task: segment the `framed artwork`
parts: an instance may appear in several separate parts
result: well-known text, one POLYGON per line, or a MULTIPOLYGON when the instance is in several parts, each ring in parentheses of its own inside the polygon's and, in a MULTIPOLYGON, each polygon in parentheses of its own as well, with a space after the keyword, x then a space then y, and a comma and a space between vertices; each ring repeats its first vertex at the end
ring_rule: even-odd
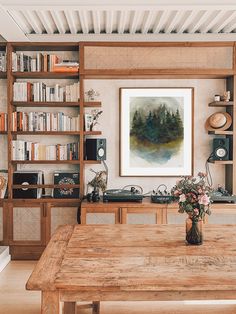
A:
POLYGON ((192 117, 193 111, 193 88, 120 88, 120 176, 173 176, 192 175, 192 155, 193 121, 192 117))

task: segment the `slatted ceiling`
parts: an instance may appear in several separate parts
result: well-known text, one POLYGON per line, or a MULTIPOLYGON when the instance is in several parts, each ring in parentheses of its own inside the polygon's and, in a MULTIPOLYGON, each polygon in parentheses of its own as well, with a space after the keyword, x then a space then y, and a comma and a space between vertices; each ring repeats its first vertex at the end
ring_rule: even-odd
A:
POLYGON ((110 34, 114 33, 123 34, 145 34, 152 33, 156 34, 163 33, 167 34, 198 33, 215 33, 232 33, 236 32, 236 9, 212 9, 197 8, 173 9, 167 7, 159 9, 155 5, 155 9, 149 10, 145 7, 134 7, 131 11, 130 7, 110 8, 103 7, 99 9, 91 7, 83 7, 73 8, 67 7, 54 10, 52 6, 49 10, 40 10, 36 7, 26 7, 25 11, 15 8, 8 8, 8 12, 25 34, 51 34, 55 33, 62 34, 87 34, 91 33, 98 34, 110 34))

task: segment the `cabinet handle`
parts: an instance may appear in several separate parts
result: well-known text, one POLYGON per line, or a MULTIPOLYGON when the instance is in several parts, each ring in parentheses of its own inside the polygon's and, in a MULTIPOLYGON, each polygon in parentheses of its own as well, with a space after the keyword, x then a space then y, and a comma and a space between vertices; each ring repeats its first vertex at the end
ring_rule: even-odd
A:
POLYGON ((122 208, 119 208, 119 222, 121 225, 122 221, 122 208))
POLYGON ((46 217, 47 215, 47 211, 45 207, 45 205, 43 205, 43 217, 46 217))

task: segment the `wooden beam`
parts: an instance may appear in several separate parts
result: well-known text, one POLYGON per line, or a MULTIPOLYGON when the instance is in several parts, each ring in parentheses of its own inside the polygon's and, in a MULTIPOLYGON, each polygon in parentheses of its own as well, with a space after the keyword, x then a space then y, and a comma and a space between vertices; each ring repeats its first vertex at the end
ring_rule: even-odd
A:
POLYGON ((12 17, 5 8, 1 5, 0 6, 0 15, 1 17, 0 22, 1 36, 7 41, 29 41, 29 40, 26 36, 23 31, 12 17))

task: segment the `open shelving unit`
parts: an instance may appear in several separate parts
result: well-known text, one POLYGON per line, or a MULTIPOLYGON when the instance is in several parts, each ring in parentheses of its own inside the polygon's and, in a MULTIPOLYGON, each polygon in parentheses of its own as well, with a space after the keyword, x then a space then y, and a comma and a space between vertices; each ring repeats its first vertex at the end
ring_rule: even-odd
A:
MULTIPOLYGON (((99 164, 100 161, 84 160, 84 141, 87 136, 101 136, 101 131, 83 131, 85 108, 99 108, 103 105, 97 101, 89 102, 84 100, 84 86, 85 80, 96 79, 150 79, 154 78, 167 79, 184 79, 188 78, 205 79, 213 79, 217 78, 224 79, 229 82, 231 91, 235 96, 236 86, 236 47, 234 42, 184 43, 155 43, 103 42, 59 43, 19 43, 7 43, 7 73, 0 73, 0 78, 7 78, 8 92, 8 104, 7 108, 9 119, 8 132, 3 132, 8 140, 8 161, 9 183, 8 199, 0 201, 4 209, 4 236, 1 244, 10 245, 13 258, 38 258, 51 237, 51 211, 57 206, 67 207, 72 206, 79 207, 85 190, 84 171, 86 165, 99 164), (18 165, 29 165, 31 170, 36 165, 49 165, 58 169, 64 164, 78 167, 80 174, 80 183, 72 187, 80 189, 80 197, 73 199, 55 199, 49 196, 39 199, 12 199, 12 189, 20 187, 13 184, 12 175, 18 165), (80 149, 79 160, 11 160, 11 141, 20 136, 36 136, 41 135, 44 142, 47 136, 73 136, 78 138, 80 149), (80 131, 42 131, 38 132, 24 131, 12 131, 12 123, 11 118, 12 112, 21 108, 31 108, 35 111, 42 107, 54 109, 71 108, 80 112, 80 131), (15 80, 55 80, 80 80, 80 99, 75 102, 27 102, 13 101, 13 84, 15 80), (79 73, 28 72, 12 72, 11 54, 13 51, 50 52, 71 51, 77 54, 80 66, 79 73), (14 240, 14 224, 13 209, 19 207, 34 208, 39 211, 41 221, 40 230, 40 239, 34 240, 14 240), (218 48, 226 50, 226 62, 229 55, 227 50, 231 50, 232 60, 231 66, 217 66, 217 56, 214 60, 214 54, 218 48), (172 53, 172 63, 177 58, 184 56, 186 50, 186 59, 191 55, 191 48, 194 56, 187 65, 180 67, 178 59, 175 64, 168 68, 169 64, 164 62, 158 61, 172 53), (143 65, 140 58, 132 58, 140 49, 144 49, 148 57, 148 49, 151 50, 149 64, 143 65), (216 66, 204 64, 205 57, 212 53, 214 61, 216 66), (97 58, 96 52, 101 48, 106 58, 97 58), (194 64, 194 58, 200 58, 203 52, 202 62, 194 64), (157 51, 156 65, 152 58, 157 51), (182 53, 176 54, 176 49, 182 49, 182 53), (195 55, 196 48, 202 51, 195 55), (127 62, 127 56, 130 57, 130 62, 127 62), (134 64, 136 59, 139 64, 134 64), (121 55, 124 48, 125 53, 121 55)), ((210 134, 230 137, 232 148, 232 160, 226 161, 216 161, 215 164, 222 164, 226 169, 226 188, 236 195, 236 137, 235 133, 236 127, 236 110, 235 101, 210 103, 211 107, 223 107, 233 115, 233 128, 226 131, 209 132, 210 134)), ((52 189, 58 186, 46 181, 43 185, 30 185, 31 188, 39 188, 52 189)))

